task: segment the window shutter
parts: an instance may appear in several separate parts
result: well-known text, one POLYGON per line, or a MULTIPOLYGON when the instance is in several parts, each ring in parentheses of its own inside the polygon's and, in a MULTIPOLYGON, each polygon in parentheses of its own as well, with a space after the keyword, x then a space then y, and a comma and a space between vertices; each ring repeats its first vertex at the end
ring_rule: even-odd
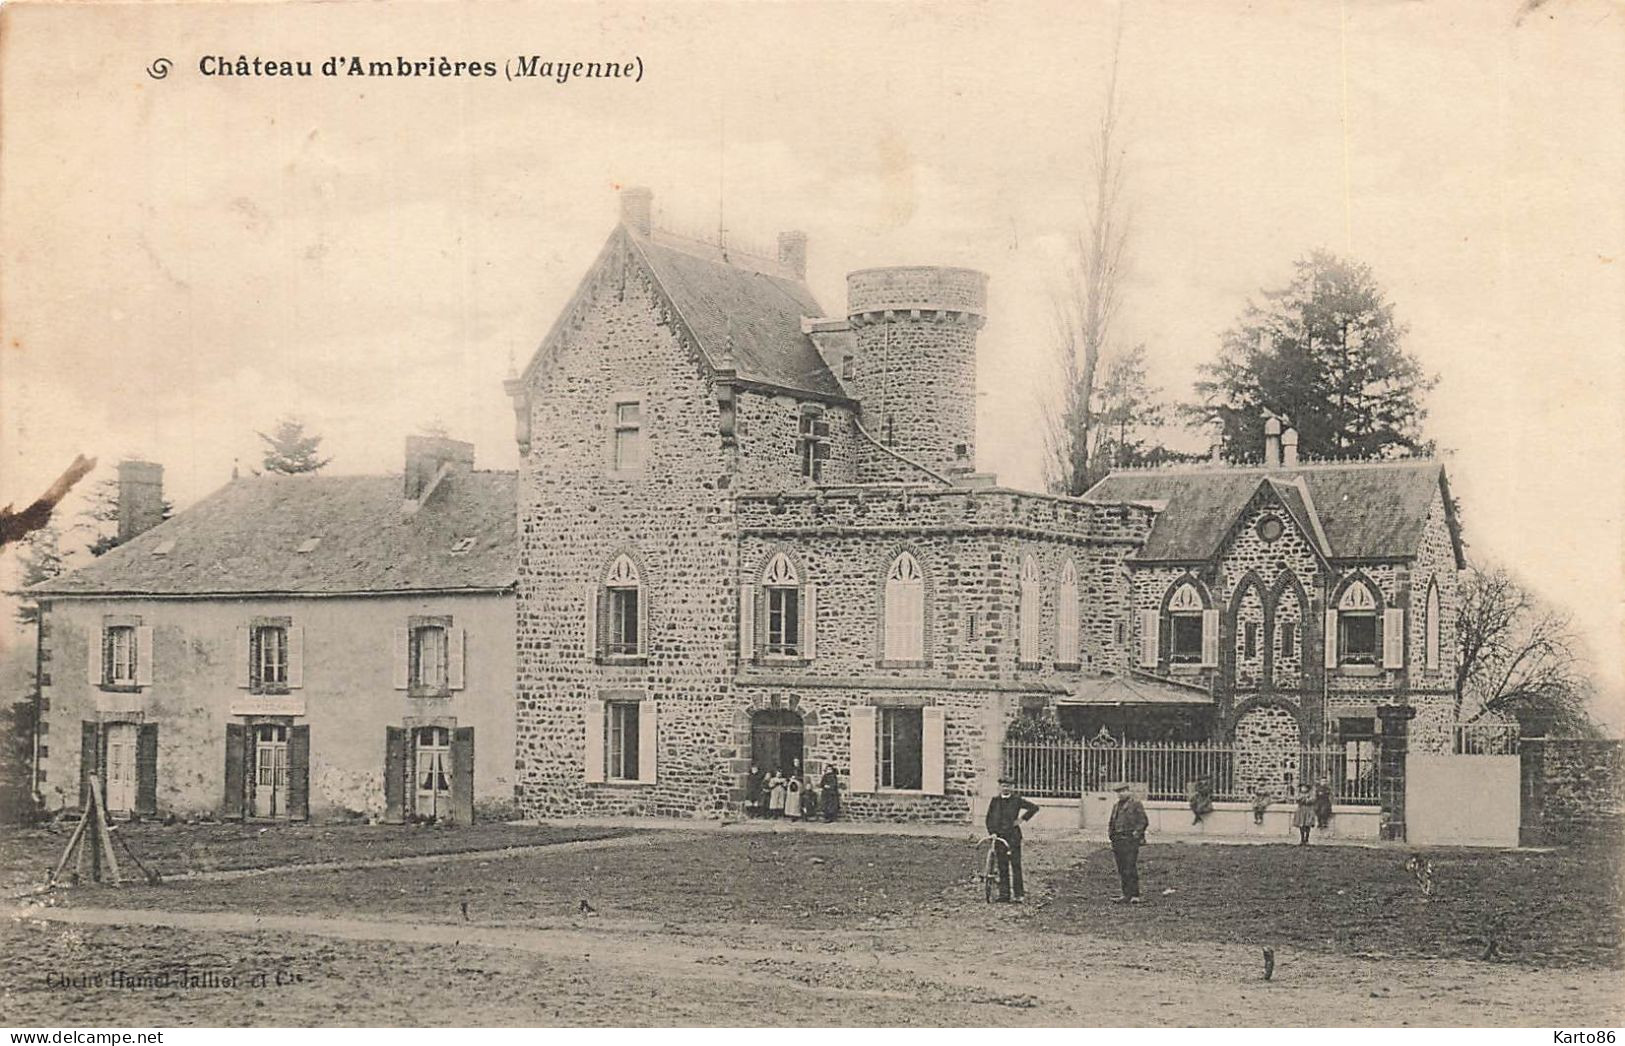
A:
POLYGON ((1154 669, 1158 666, 1160 639, 1159 634, 1160 614, 1157 610, 1142 610, 1140 614, 1140 667, 1154 669))
POLYGON ((816 657, 817 613, 817 588, 815 583, 808 582, 804 587, 802 596, 803 602, 802 611, 800 619, 802 632, 801 640, 802 656, 809 661, 816 657))
POLYGON ((924 585, 916 583, 901 586, 900 611, 899 617, 900 629, 898 651, 893 659, 907 661, 924 661, 924 622, 923 618, 924 600, 924 585))
POLYGON ((102 685, 105 680, 105 674, 103 657, 106 638, 105 629, 97 628, 89 633, 87 642, 88 650, 87 677, 88 684, 93 687, 102 685))
POLYGON ((405 821, 405 797, 407 788, 408 764, 408 731, 403 727, 387 726, 384 777, 385 805, 384 819, 386 823, 400 824, 405 821))
POLYGON ((1079 656, 1078 615, 1076 589, 1062 585, 1059 594, 1056 661, 1065 664, 1077 664, 1080 660, 1079 656))
POLYGON ((850 721, 850 791, 857 793, 873 793, 876 789, 876 708, 872 706, 853 706, 848 709, 850 721))
POLYGON ((308 724, 292 725, 288 732, 287 756, 288 772, 288 791, 287 800, 289 817, 294 820, 309 820, 309 776, 310 728, 308 724))
POLYGON ((465 630, 461 628, 452 628, 447 630, 447 668, 448 688, 452 690, 461 690, 465 688, 465 666, 466 644, 465 630))
POLYGON ((601 782, 605 780, 605 756, 604 752, 605 732, 605 708, 604 701, 593 699, 585 702, 585 715, 584 780, 590 783, 601 782))
POLYGON ((304 634, 302 626, 291 626, 287 629, 288 645, 288 663, 287 684, 290 689, 303 688, 303 652, 304 634))
POLYGON ((742 664, 753 660, 755 650, 756 586, 743 583, 740 587, 739 606, 739 659, 742 664))
POLYGON ((150 686, 153 682, 154 655, 153 630, 150 626, 138 626, 135 631, 136 686, 150 686))
POLYGON ((1338 624, 1338 611, 1334 608, 1325 610, 1324 653, 1324 667, 1328 669, 1335 669, 1338 664, 1337 642, 1338 624))
POLYGON ((938 706, 928 706, 922 709, 922 789, 927 795, 945 795, 945 710, 938 706))
POLYGON ((253 656, 251 642, 252 632, 248 626, 239 626, 236 630, 236 654, 235 685, 242 690, 251 686, 251 668, 253 656))
POLYGON ((596 660, 599 654, 598 635, 598 627, 600 611, 600 588, 596 585, 590 585, 586 590, 583 601, 583 612, 585 627, 584 656, 589 660, 596 660))
POLYGON ((473 823, 475 751, 474 744, 474 727, 457 727, 451 731, 451 806, 449 819, 453 824, 468 825, 473 823))
POLYGON ((1404 655, 1405 643, 1404 627, 1405 615, 1403 608, 1387 608, 1383 615, 1383 668, 1388 669, 1401 669, 1405 667, 1404 655))
POLYGON ((225 751, 223 817, 240 820, 245 814, 245 793, 249 754, 248 729, 244 723, 228 722, 225 727, 225 751))
POLYGON ((652 699, 641 702, 639 709, 639 727, 638 752, 639 758, 638 781, 642 784, 655 784, 657 779, 658 703, 652 699))
POLYGON ((404 690, 408 689, 409 675, 409 646, 410 640, 409 629, 397 628, 393 630, 393 689, 404 690))
POLYGON ((1204 609, 1202 616, 1202 667, 1216 667, 1219 662, 1220 611, 1216 609, 1204 609))
POLYGON ((156 792, 157 788, 158 736, 158 723, 141 723, 137 730, 136 759, 136 783, 135 812, 142 816, 155 816, 157 812, 156 792))

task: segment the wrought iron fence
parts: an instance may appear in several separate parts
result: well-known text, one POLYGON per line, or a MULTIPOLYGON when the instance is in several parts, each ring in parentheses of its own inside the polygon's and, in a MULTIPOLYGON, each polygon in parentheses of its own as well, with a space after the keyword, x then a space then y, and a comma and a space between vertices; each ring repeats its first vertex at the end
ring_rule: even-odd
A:
POLYGON ((1003 768, 1024 795, 1039 797, 1075 797, 1086 791, 1106 791, 1120 780, 1143 785, 1150 799, 1185 801, 1198 778, 1208 778, 1216 800, 1251 801, 1259 788, 1277 801, 1288 799, 1299 782, 1327 782, 1338 804, 1377 804, 1377 747, 1369 740, 1269 752, 1241 750, 1226 742, 1118 742, 1065 741, 1037 743, 1006 742, 1003 749, 1003 768))
POLYGON ((1518 724, 1486 721, 1475 723, 1459 725, 1454 728, 1453 753, 1459 755, 1516 755, 1519 750, 1520 732, 1518 724))

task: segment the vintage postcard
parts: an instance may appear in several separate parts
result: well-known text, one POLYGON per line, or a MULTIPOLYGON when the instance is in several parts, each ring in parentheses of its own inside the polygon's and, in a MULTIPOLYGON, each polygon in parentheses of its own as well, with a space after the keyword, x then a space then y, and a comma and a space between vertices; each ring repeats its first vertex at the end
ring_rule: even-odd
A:
POLYGON ((1615 0, 1380 2, 289 2, 7 3, 0 11, 0 858, 5 887, 0 1022, 24 1034, 92 1027, 149 1036, 223 1027, 1537 1027, 1580 1044, 1625 1021, 1621 973, 1625 574, 1625 9, 1615 0))

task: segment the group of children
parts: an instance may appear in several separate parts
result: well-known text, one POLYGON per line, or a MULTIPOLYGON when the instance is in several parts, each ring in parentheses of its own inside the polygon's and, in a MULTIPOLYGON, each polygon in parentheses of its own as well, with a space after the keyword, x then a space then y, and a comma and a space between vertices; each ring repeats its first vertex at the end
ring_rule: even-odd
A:
POLYGON ((798 820, 803 818, 810 819, 821 816, 826 823, 838 818, 840 807, 838 772, 832 767, 826 769, 817 786, 810 786, 807 782, 799 759, 795 759, 789 772, 781 772, 777 767, 765 773, 757 766, 752 766, 747 781, 747 810, 754 816, 798 820))
MULTIPOLYGON (((1299 782, 1292 798, 1296 804, 1292 824, 1300 832, 1300 845, 1307 845, 1311 829, 1317 827, 1323 831, 1329 827, 1333 811, 1333 800, 1329 782, 1323 779, 1311 789, 1307 782, 1299 782)), ((1195 780, 1190 787, 1190 805, 1194 815, 1194 823, 1200 823, 1213 809, 1213 787, 1211 778, 1204 776, 1195 780)), ((1260 781, 1253 786, 1251 803, 1254 823, 1262 826, 1267 808, 1279 799, 1278 795, 1266 782, 1260 781)))

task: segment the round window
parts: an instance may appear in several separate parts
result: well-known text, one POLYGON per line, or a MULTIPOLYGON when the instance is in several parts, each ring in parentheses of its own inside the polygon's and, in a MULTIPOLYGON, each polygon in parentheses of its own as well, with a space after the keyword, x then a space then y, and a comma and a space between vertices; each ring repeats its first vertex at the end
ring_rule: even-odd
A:
POLYGON ((1267 542, 1274 542, 1282 536, 1284 529, 1282 522, 1277 517, 1269 516, 1261 519, 1257 526, 1257 532, 1260 538, 1267 542))

